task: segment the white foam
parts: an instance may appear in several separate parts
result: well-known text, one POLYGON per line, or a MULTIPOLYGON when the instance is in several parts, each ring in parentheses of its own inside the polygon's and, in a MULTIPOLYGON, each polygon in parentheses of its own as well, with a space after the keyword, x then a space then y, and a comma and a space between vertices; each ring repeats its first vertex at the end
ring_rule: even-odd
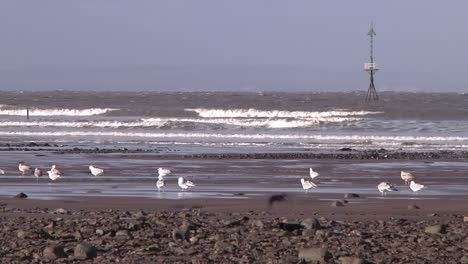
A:
MULTIPOLYGON (((78 109, 45 109, 29 108, 29 116, 92 116, 104 114, 113 111, 117 110, 119 109, 105 108, 100 108, 78 109)), ((11 106, 0 105, 0 115, 15 116, 26 116, 26 109, 11 109, 11 106)))
POLYGON ((192 109, 184 109, 187 111, 196 112, 199 116, 204 117, 212 117, 251 118, 253 117, 258 118, 309 118, 332 117, 355 116, 361 116, 373 114, 378 114, 382 112, 355 111, 346 111, 342 110, 330 111, 319 112, 295 111, 286 111, 274 110, 266 111, 254 109, 229 109, 225 110, 221 109, 214 109, 194 108, 192 109))
POLYGON ((240 119, 228 118, 224 119, 220 118, 216 119, 179 118, 153 118, 143 119, 136 121, 75 121, 71 122, 67 121, 34 120, 28 121, 0 121, 0 127, 62 127, 75 128, 94 127, 105 128, 134 127, 161 127, 165 126, 174 127, 180 126, 184 123, 190 123, 207 124, 231 126, 244 127, 286 128, 290 128, 311 127, 319 125, 321 123, 327 123, 353 121, 361 120, 360 118, 346 117, 331 117, 327 118, 320 118, 304 120, 270 119, 240 119))
POLYGON ((235 139, 278 140, 298 140, 302 139, 309 140, 315 140, 324 142, 333 141, 345 141, 369 143, 376 142, 392 142, 396 141, 405 142, 438 142, 455 141, 468 142, 468 136, 449 136, 445 137, 441 136, 388 136, 366 135, 332 135, 310 134, 240 134, 204 133, 168 133, 160 132, 156 133, 142 132, 92 131, 70 131, 40 132, 0 131, 0 135, 7 136, 51 136, 55 137, 70 136, 94 136, 117 137, 140 138, 205 138, 228 139, 235 139))

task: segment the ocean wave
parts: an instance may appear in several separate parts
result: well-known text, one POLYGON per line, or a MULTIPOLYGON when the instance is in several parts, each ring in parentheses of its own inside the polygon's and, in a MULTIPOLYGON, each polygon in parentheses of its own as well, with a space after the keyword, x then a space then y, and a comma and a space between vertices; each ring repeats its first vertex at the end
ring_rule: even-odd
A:
POLYGON ((0 131, 0 135, 5 136, 49 136, 53 137, 74 136, 93 136, 116 137, 139 138, 186 138, 191 139, 195 138, 214 139, 235 139, 268 140, 314 140, 326 142, 329 141, 341 141, 370 143, 375 142, 393 142, 397 141, 404 142, 431 142, 464 141, 468 142, 468 136, 389 136, 367 135, 333 135, 311 134, 243 134, 235 133, 231 134, 213 133, 171 133, 157 132, 159 133, 143 132, 129 132, 79 131, 44 131, 40 132, 12 131, 0 131))
POLYGON ((347 111, 343 110, 327 111, 320 112, 314 111, 315 112, 299 111, 290 111, 272 110, 268 111, 253 109, 230 109, 226 110, 220 109, 189 108, 188 108, 184 111, 195 112, 202 117, 215 117, 248 118, 315 118, 332 117, 355 116, 363 116, 373 114, 379 114, 383 112, 356 111, 347 111))
MULTIPOLYGON (((107 108, 100 108, 78 109, 45 109, 29 108, 29 116, 92 116, 104 114, 109 112, 118 110, 119 109, 107 108)), ((14 109, 10 106, 0 105, 0 115, 15 116, 26 116, 26 108, 22 109, 14 109)))
POLYGON ((232 118, 222 119, 207 119, 185 118, 153 118, 143 119, 136 121, 72 121, 74 122, 64 121, 36 120, 26 121, 0 121, 0 127, 57 127, 80 128, 90 127, 109 128, 138 127, 154 127, 158 128, 163 127, 169 127, 173 128, 182 127, 188 123, 199 124, 203 124, 220 125, 238 127, 245 127, 284 128, 302 128, 316 126, 321 123, 330 123, 362 120, 360 118, 348 117, 335 117, 323 118, 303 120, 271 119, 236 119, 232 118))

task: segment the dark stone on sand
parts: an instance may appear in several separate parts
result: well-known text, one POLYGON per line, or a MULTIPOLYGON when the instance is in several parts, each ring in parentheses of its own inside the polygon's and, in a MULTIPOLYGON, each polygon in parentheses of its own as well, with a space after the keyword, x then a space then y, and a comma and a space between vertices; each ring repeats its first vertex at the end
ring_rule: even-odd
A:
POLYGON ((425 228, 425 232, 431 234, 445 234, 446 232, 447 225, 443 224, 439 224, 435 225, 432 225, 428 226, 425 228))
POLYGON ((310 261, 313 263, 319 262, 320 263, 327 263, 332 257, 331 253, 325 248, 306 248, 302 249, 299 249, 299 253, 298 256, 300 260, 305 261, 310 261))
POLYGON ((340 151, 351 151, 354 149, 347 147, 343 147, 345 148, 341 148, 340 151))
POLYGON ((287 222, 285 223, 279 223, 279 228, 287 231, 292 232, 295 230, 301 229, 302 227, 302 225, 298 223, 295 223, 287 222))
POLYGON ((74 255, 75 259, 84 260, 93 258, 97 256, 97 252, 96 248, 92 245, 87 243, 81 243, 76 246, 74 250, 74 255))
POLYGON ((333 202, 332 202, 331 206, 334 207, 344 207, 344 203, 340 201, 335 201, 333 202))
POLYGON ((278 195, 274 195, 270 196, 268 202, 269 206, 272 206, 274 203, 279 202, 285 201, 287 199, 287 195, 285 194, 276 194, 278 195))
POLYGON ((420 207, 416 205, 408 205, 408 210, 413 210, 420 209, 420 207))
POLYGON ((365 260, 361 258, 354 256, 343 256, 339 258, 339 263, 342 264, 365 264, 370 263, 365 260))
POLYGON ((51 245, 46 247, 45 247, 43 251, 43 256, 45 259, 52 260, 68 257, 64 251, 64 247, 60 245, 51 245))
POLYGON ((353 193, 348 193, 344 195, 344 198, 348 199, 351 198, 359 198, 360 196, 360 195, 353 193))
POLYGON ((23 199, 29 197, 24 193, 22 192, 14 196, 14 198, 18 198, 23 199))

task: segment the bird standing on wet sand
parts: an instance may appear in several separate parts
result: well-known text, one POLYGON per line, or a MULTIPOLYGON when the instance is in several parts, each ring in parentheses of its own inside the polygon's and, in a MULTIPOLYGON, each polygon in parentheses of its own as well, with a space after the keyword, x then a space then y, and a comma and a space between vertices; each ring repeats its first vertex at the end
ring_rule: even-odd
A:
POLYGON ((309 173, 311 178, 313 179, 319 176, 319 173, 315 172, 312 168, 310 168, 309 173))
POLYGON ((165 188, 165 183, 163 178, 161 177, 162 178, 158 178, 158 180, 156 184, 157 187, 159 192, 160 192, 162 188, 163 192, 165 188))
POLYGON ((413 192, 417 192, 424 188, 425 186, 421 184, 416 183, 413 181, 411 181, 410 186, 410 188, 413 192))
POLYGON ((193 182, 186 180, 182 177, 179 177, 178 180, 178 184, 181 189, 185 190, 195 186, 195 184, 193 182))
POLYGON ((382 196, 385 195, 385 192, 396 191, 398 191, 399 190, 395 188, 392 184, 385 182, 381 182, 377 187, 380 192, 381 192, 382 196))
POLYGON ((103 174, 104 172, 104 170, 100 168, 95 167, 91 165, 90 167, 89 165, 89 169, 92 175, 97 176, 99 176, 103 174))
POLYGON ((406 185, 408 185, 411 180, 412 182, 414 178, 413 175, 409 172, 401 171, 401 176, 402 180, 404 180, 406 185))
POLYGON ((165 176, 171 173, 171 171, 169 169, 165 168, 158 168, 158 174, 162 176, 165 176))
POLYGON ((30 165, 23 162, 20 162, 18 168, 21 173, 22 171, 22 176, 24 176, 27 172, 28 174, 31 168, 30 165))
POLYGON ((62 174, 57 168, 55 164, 53 165, 52 166, 50 171, 47 171, 49 178, 54 181, 61 177, 62 175, 62 174))
POLYGON ((301 181, 302 187, 306 192, 310 189, 312 188, 316 188, 317 186, 317 185, 310 181, 306 180, 303 178, 301 178, 301 181))

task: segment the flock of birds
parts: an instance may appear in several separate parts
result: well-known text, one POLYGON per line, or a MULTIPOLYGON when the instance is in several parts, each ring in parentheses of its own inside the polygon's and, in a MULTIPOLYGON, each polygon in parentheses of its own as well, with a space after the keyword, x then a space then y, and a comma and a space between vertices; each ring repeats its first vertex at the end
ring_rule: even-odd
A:
MULTIPOLYGON (((408 182, 411 190, 416 193, 425 187, 424 185, 416 183, 414 180, 414 176, 409 172, 403 171, 401 171, 401 175, 400 173, 401 178, 405 183, 405 185, 408 185, 408 182)), ((377 185, 377 188, 382 195, 383 196, 384 196, 386 192, 397 191, 399 190, 392 184, 387 182, 382 182, 377 185)), ((310 189, 318 187, 317 186, 317 184, 316 184, 310 180, 306 180, 305 178, 301 178, 301 181, 302 187, 306 192, 310 189)), ((312 180, 319 176, 319 173, 318 173, 311 168, 310 167, 309 173, 312 180)))
MULTIPOLYGON (((158 168, 158 180, 156 184, 158 191, 164 191, 165 187, 165 176, 169 175, 172 172, 166 168, 158 168)), ((63 175, 61 171, 56 167, 55 163, 47 173, 50 180, 54 181, 58 179, 63 175)), ((196 185, 191 181, 187 180, 183 177, 178 177, 178 186, 184 191, 191 188, 196 185)), ((18 166, 18 170, 22 173, 22 176, 29 174, 32 169, 30 165, 24 162, 20 162, 18 166)), ((91 174, 95 176, 100 176, 104 174, 104 169, 96 167, 90 165, 89 168, 91 174)), ((33 174, 38 180, 43 174, 41 168, 35 168, 33 174)), ((0 169, 0 174, 5 174, 5 171, 0 169)))
MULTIPOLYGON (((414 180, 414 176, 409 172, 401 171, 401 179, 405 182, 405 186, 409 184, 409 188, 415 193, 426 187, 424 185, 416 183, 414 180)), ((311 181, 301 177, 302 188, 307 192, 311 189, 319 187, 312 181, 320 175, 310 167, 309 174, 311 181)), ((158 191, 165 191, 165 177, 172 172, 166 168, 158 168, 158 178, 156 185, 158 191)), ((387 192, 398 191, 393 184, 386 182, 382 182, 377 185, 378 191, 384 196, 387 192)), ((195 186, 193 182, 185 179, 184 177, 178 177, 178 186, 184 191, 195 186)), ((55 164, 47 172, 49 178, 54 181, 60 178, 62 174, 55 164)), ((31 171, 32 167, 24 162, 19 162, 18 168, 22 175, 23 176, 27 174, 31 171)), ((99 176, 104 174, 104 170, 91 165, 89 168, 91 174, 95 176, 99 176)), ((38 180, 42 175, 42 171, 38 168, 34 168, 34 175, 38 180)), ((0 174, 6 173, 0 169, 0 174)))

